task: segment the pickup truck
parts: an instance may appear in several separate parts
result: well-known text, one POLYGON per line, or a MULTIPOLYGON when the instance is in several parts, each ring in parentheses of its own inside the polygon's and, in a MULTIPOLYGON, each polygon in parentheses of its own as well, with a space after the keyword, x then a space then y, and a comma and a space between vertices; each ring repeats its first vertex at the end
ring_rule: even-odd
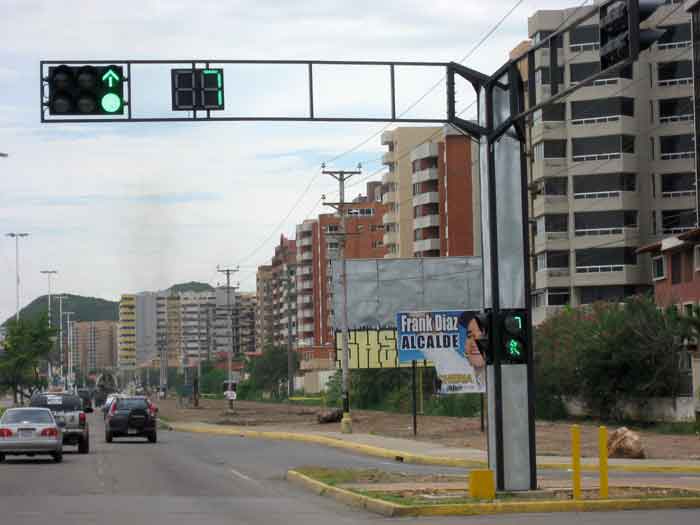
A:
POLYGON ((86 414, 82 399, 75 394, 64 392, 56 393, 41 393, 33 395, 30 402, 31 407, 48 408, 52 412, 58 426, 62 429, 64 445, 77 445, 79 454, 88 454, 90 446, 90 437, 86 414))

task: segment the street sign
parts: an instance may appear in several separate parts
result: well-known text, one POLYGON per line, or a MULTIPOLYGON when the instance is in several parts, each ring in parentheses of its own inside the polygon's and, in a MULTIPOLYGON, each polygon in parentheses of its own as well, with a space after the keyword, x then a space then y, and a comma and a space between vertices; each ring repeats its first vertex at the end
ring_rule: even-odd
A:
POLYGON ((224 110, 224 78, 223 69, 212 68, 198 69, 189 68, 189 69, 171 69, 172 111, 215 110, 224 110))

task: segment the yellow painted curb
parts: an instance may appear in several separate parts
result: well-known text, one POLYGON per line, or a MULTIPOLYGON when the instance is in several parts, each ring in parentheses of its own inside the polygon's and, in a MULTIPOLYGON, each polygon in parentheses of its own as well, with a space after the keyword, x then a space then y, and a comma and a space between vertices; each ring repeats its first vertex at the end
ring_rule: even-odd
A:
MULTIPOLYGON (((460 459, 447 457, 422 455, 345 441, 341 439, 315 435, 290 432, 249 430, 236 427, 217 427, 213 425, 206 426, 197 424, 172 422, 167 424, 172 430, 220 435, 228 435, 253 438, 294 441, 318 444, 341 449, 353 451, 365 455, 415 464, 471 468, 483 467, 487 465, 486 461, 460 459)), ((641 465, 609 465, 609 471, 640 473, 673 473, 700 474, 700 466, 673 466, 653 464, 641 465)), ((540 462, 537 466, 542 469, 567 470, 571 468, 571 463, 554 463, 540 462)), ((582 463, 581 467, 583 471, 592 472, 598 470, 598 464, 582 463)))
POLYGON ((327 495, 340 502, 355 507, 359 507, 385 516, 396 517, 413 517, 530 513, 575 512, 612 511, 629 510, 682 509, 700 508, 700 497, 644 499, 591 500, 573 501, 554 501, 502 502, 463 504, 443 504, 415 506, 408 506, 388 502, 329 485, 290 469, 287 474, 287 480, 301 485, 319 495, 327 495))

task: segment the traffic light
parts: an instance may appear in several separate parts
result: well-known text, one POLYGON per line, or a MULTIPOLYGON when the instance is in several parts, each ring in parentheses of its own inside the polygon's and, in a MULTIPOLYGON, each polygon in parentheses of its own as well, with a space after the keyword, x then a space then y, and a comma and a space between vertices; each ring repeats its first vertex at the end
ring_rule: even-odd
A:
POLYGON ((84 115, 118 115, 124 113, 124 86, 123 67, 114 65, 106 66, 84 65, 80 66, 60 65, 49 68, 48 79, 48 106, 50 115, 65 115, 69 116, 84 115))
POLYGON ((630 58, 636 60, 640 52, 650 47, 665 32, 661 30, 649 29, 640 29, 640 24, 652 15, 658 7, 664 4, 664 0, 622 0, 599 7, 600 45, 600 51, 601 71, 630 58))
POLYGON ((506 311, 502 311, 500 315, 503 342, 501 356, 501 362, 505 364, 524 364, 528 362, 527 327, 527 317, 524 310, 510 310, 506 311))
POLYGON ((478 325, 479 331, 478 335, 475 335, 475 340, 478 350, 482 355, 487 365, 493 364, 493 354, 492 347, 490 343, 491 331, 491 321, 492 317, 490 312, 486 312, 482 311, 475 314, 474 319, 478 325))

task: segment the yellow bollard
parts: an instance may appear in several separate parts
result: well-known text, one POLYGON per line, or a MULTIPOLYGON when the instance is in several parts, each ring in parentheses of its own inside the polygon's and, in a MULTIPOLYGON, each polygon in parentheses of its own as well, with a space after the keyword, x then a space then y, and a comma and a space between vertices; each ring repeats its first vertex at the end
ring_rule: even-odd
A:
POLYGON ((608 499, 609 495, 608 474, 608 460, 607 437, 607 429, 604 425, 599 428, 599 469, 600 499, 608 499))
POLYGON ((469 488, 471 497, 475 499, 486 500, 491 500, 495 499, 495 483, 493 471, 488 469, 476 469, 471 471, 470 470, 469 488))
POLYGON ((580 427, 574 424, 571 428, 572 447, 573 493, 573 500, 581 500, 581 462, 580 439, 580 427))

